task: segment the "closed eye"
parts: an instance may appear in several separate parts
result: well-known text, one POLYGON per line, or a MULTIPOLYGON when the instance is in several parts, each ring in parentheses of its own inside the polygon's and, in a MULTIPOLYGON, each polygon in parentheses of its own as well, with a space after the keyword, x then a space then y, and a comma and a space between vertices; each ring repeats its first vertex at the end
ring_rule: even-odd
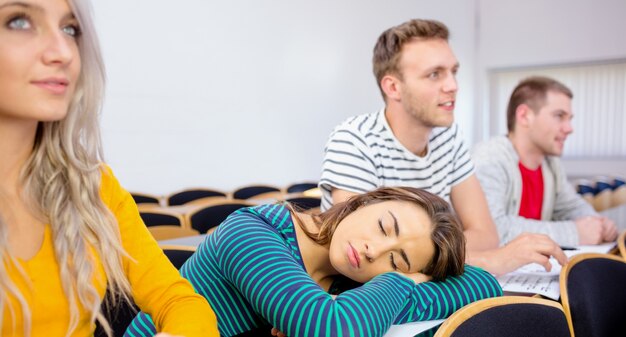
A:
POLYGON ((390 253, 390 262, 393 269, 393 270, 397 270, 398 269, 396 264, 395 263, 393 255, 393 253, 390 253))
POLYGON ((382 233, 386 236, 388 236, 388 235, 384 229, 383 225, 382 224, 382 219, 378 219, 378 225, 382 233))

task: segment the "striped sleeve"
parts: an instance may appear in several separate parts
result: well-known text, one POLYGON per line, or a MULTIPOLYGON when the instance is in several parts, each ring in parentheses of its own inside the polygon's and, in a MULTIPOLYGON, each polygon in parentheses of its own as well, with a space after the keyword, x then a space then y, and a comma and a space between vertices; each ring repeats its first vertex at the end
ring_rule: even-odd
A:
POLYGON ((124 337, 149 337, 154 336, 157 332, 151 317, 143 312, 140 312, 135 318, 128 327, 123 336, 124 337))
POLYGON ((413 294, 407 301, 399 314, 394 321, 394 324, 400 324, 410 322, 440 319, 446 318, 462 307, 470 303, 487 298, 502 296, 502 289, 494 276, 479 268, 466 265, 464 274, 456 277, 450 277, 441 282, 429 282, 417 284, 414 288, 413 294))
POLYGON ((332 204, 330 192, 335 188, 356 193, 363 193, 376 188, 379 185, 376 166, 371 148, 368 145, 365 138, 357 128, 350 124, 344 124, 335 129, 326 144, 321 176, 319 184, 322 191, 322 209, 328 209, 332 204))
POLYGON ((462 182, 473 174, 475 170, 473 162, 470 155, 469 150, 463 139, 463 136, 461 130, 458 126, 458 124, 454 124, 453 147, 454 152, 452 161, 453 167, 451 173, 451 187, 462 182))
POLYGON ((233 224, 223 231, 220 239, 224 244, 218 248, 216 259, 220 264, 225 276, 260 315, 272 325, 289 336, 382 336, 388 329, 410 295, 414 287, 411 280, 396 274, 381 274, 361 287, 342 293, 334 299, 316 284, 296 260, 288 247, 281 243, 277 233, 270 230, 252 229, 245 220, 239 224, 233 224))
MULTIPOLYGON (((218 327, 221 336, 233 336, 260 326, 267 322, 289 336, 381 336, 387 331, 413 291, 413 282, 405 277, 392 273, 380 275, 361 287, 341 293, 335 299, 315 283, 302 267, 293 251, 273 228, 260 220, 253 209, 248 212, 239 212, 236 216, 232 216, 214 232, 181 271, 190 279, 196 290, 208 299, 218 318, 218 327)), ((137 337, 152 336, 155 331, 150 317, 142 313, 131 324, 124 336, 137 337)), ((290 220, 290 213, 286 210, 271 217, 277 228, 290 220)))

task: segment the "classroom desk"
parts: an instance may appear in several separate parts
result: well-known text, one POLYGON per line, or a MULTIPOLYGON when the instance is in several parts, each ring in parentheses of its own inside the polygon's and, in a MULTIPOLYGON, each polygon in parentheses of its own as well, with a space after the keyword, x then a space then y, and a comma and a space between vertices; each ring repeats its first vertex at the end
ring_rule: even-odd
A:
POLYGON ((203 242, 207 235, 206 234, 202 234, 200 235, 171 239, 158 241, 159 244, 164 245, 177 245, 197 247, 198 246, 203 242))
MULTIPOLYGON (((429 336, 432 330, 437 329, 442 324, 444 320, 431 320, 433 321, 415 322, 398 325, 393 325, 383 337, 410 337, 424 335, 429 336)), ((178 245, 198 247, 206 238, 207 234, 201 234, 201 235, 165 240, 157 241, 162 245, 178 245)))

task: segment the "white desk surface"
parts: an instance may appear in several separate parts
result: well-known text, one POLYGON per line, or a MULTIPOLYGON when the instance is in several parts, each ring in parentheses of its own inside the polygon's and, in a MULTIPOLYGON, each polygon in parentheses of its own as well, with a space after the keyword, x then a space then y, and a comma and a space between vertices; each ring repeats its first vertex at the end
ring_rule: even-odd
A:
POLYGON ((430 320, 432 321, 415 322, 407 323, 399 325, 392 325, 391 327, 383 337, 412 337, 418 334, 438 326, 442 324, 446 320, 430 320))

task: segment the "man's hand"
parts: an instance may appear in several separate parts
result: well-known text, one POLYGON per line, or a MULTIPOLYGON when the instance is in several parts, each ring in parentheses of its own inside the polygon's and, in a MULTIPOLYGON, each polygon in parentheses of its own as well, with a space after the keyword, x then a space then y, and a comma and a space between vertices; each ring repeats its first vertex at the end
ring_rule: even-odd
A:
POLYGON ((576 219, 575 221, 579 237, 579 245, 596 245, 601 243, 604 241, 611 241, 615 239, 610 240, 604 239, 611 236, 613 231, 617 234, 614 223, 608 219, 609 223, 606 223, 605 218, 592 216, 587 216, 576 219))
POLYGON ((566 264, 568 259, 559 246, 559 245, 547 236, 542 234, 523 233, 504 246, 497 249, 479 252, 470 252, 472 259, 470 263, 483 268, 492 274, 499 275, 505 274, 513 271, 529 263, 537 263, 543 266, 547 271, 551 270, 552 266, 549 260, 552 255, 560 265, 566 264))
POLYGON ((600 217, 603 223, 603 241, 606 242, 612 242, 616 240, 618 236, 619 233, 614 221, 606 217, 600 217))

